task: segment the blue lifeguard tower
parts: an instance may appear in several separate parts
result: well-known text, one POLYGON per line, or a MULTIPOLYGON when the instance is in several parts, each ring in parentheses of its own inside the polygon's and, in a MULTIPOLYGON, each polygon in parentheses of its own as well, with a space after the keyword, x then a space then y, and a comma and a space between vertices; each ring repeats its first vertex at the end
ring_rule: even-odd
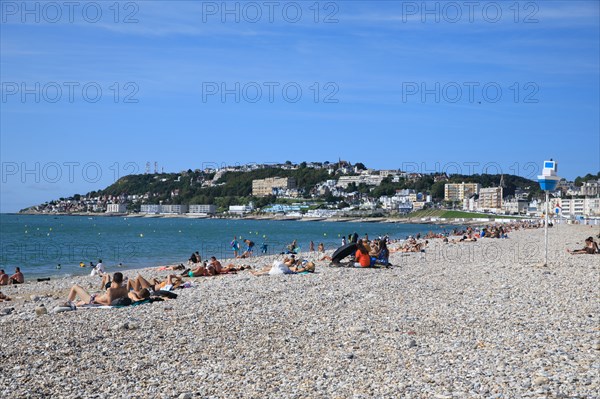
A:
POLYGON ((545 193, 546 204, 545 207, 545 230, 544 234, 545 240, 545 260, 543 266, 548 266, 548 234, 549 212, 549 195, 550 191, 554 191, 560 179, 557 175, 557 169, 558 163, 551 159, 544 161, 543 165, 542 174, 538 176, 538 182, 541 188, 545 193))

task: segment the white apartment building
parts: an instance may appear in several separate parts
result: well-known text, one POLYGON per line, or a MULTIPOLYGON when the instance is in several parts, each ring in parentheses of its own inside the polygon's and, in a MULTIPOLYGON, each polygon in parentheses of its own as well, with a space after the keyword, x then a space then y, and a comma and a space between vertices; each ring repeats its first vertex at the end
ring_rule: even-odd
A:
POLYGON ((160 212, 162 214, 183 214, 188 212, 188 205, 162 205, 160 212))
POLYGON ((188 213, 191 214, 215 214, 217 209, 216 205, 191 204, 189 206, 188 213))
POLYGON ((127 208, 126 204, 107 204, 106 214, 107 213, 125 213, 127 212, 127 208))
POLYGON ((140 213, 151 214, 159 214, 161 211, 161 205, 153 204, 145 204, 140 206, 140 213))
POLYGON ((379 186, 381 183, 384 177, 380 175, 372 175, 362 174, 357 176, 342 176, 338 179, 337 186, 343 188, 347 188, 350 184, 354 183, 358 186, 359 184, 363 183, 369 186, 379 186))
POLYGON ((561 210, 562 215, 566 217, 571 217, 582 216, 587 217, 596 216, 600 216, 600 198, 596 197, 586 197, 584 198, 563 198, 559 199, 559 203, 562 209, 561 210))
POLYGON ((247 205, 236 205, 232 206, 229 206, 229 213, 241 215, 252 212, 254 208, 253 206, 247 205))

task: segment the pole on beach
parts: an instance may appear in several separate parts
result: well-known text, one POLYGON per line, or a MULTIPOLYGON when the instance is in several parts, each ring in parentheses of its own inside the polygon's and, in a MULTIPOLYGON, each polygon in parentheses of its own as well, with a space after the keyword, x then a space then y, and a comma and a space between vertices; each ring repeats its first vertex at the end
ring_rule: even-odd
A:
POLYGON ((545 259, 543 267, 548 266, 548 232, 549 210, 549 191, 545 191, 546 206, 545 215, 545 233, 544 231, 545 239, 545 259))
POLYGON ((549 205, 550 191, 552 191, 556 188, 557 184, 560 179, 557 175, 557 162, 551 159, 548 161, 544 161, 543 165, 542 174, 538 176, 538 181, 542 190, 545 191, 545 198, 546 202, 545 207, 545 215, 544 238, 545 248, 544 252, 545 254, 543 267, 548 266, 548 235, 549 213, 549 205))

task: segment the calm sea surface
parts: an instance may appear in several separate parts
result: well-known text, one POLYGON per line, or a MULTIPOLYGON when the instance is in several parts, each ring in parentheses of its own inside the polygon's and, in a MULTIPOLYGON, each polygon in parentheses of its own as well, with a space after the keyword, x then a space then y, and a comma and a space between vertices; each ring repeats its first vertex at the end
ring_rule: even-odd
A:
POLYGON ((116 271, 120 262, 126 268, 148 267, 177 262, 185 262, 193 251, 199 251, 204 259, 213 255, 221 258, 233 256, 229 243, 236 236, 250 239, 256 243, 255 254, 259 254, 262 243, 268 243, 268 254, 280 253, 292 240, 297 239, 302 251, 308 251, 310 239, 314 241, 316 247, 322 241, 327 249, 337 248, 341 243, 341 236, 357 232, 361 237, 367 232, 370 238, 388 234, 393 238, 401 239, 419 232, 452 230, 455 226, 443 226, 413 224, 349 223, 207 219, 163 218, 143 218, 25 215, 0 214, 0 268, 12 275, 15 266, 20 266, 26 277, 50 277, 86 274, 90 272, 89 267, 81 268, 78 263, 102 260, 108 271, 116 271))

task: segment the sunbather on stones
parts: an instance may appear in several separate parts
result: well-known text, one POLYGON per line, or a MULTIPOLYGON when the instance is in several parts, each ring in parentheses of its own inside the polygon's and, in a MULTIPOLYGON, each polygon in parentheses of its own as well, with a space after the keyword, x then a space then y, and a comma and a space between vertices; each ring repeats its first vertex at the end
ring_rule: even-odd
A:
POLYGON ((79 285, 74 285, 71 289, 68 298, 68 306, 72 305, 74 300, 79 297, 80 301, 75 305, 80 306, 88 304, 110 305, 114 300, 128 296, 128 292, 127 288, 122 286, 123 278, 123 274, 119 272, 114 273, 112 282, 110 288, 108 288, 104 294, 91 294, 89 293, 79 285))
POLYGON ((155 278, 153 278, 151 282, 147 280, 139 274, 134 280, 127 283, 127 289, 138 293, 145 289, 149 290, 156 291, 162 290, 166 288, 175 288, 182 284, 183 281, 181 277, 176 275, 168 275, 163 282, 155 278))

